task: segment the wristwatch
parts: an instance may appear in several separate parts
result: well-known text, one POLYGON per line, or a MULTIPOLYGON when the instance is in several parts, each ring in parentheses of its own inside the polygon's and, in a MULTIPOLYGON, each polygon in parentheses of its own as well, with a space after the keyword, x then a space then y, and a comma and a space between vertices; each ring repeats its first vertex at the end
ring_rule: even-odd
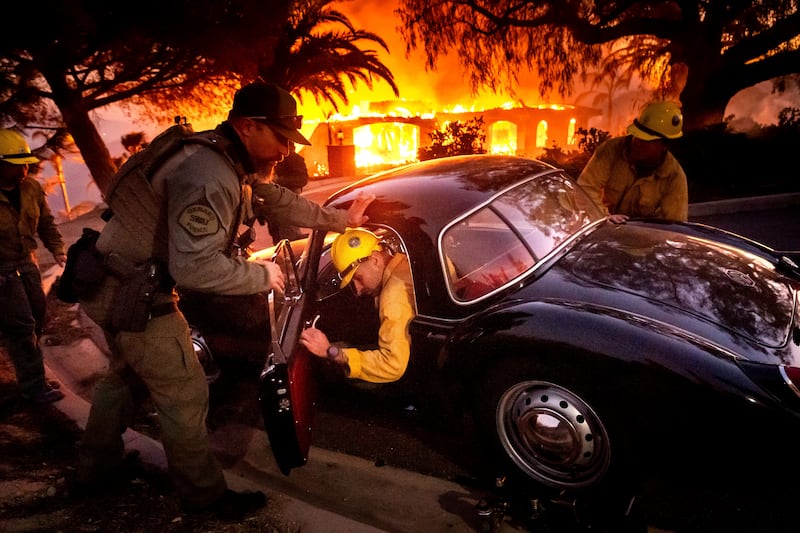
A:
POLYGON ((326 354, 328 359, 337 362, 339 358, 340 353, 340 349, 338 346, 332 345, 327 349, 327 350, 326 354))

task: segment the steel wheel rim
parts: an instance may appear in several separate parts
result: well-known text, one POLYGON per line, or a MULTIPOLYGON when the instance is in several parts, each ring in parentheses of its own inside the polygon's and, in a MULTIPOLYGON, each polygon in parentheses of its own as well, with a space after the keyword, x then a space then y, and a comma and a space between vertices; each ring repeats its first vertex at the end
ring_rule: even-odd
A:
POLYGON ((552 383, 537 381, 525 381, 512 386, 501 397, 497 407, 496 418, 499 439, 510 459, 525 473, 541 483, 558 488, 579 488, 591 485, 599 480, 608 470, 610 462, 610 450, 608 434, 599 417, 589 405, 573 392, 552 383))

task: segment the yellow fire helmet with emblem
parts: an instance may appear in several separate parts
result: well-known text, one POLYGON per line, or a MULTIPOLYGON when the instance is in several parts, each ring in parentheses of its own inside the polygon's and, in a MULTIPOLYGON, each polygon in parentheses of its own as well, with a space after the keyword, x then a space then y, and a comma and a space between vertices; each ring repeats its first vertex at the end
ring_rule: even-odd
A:
POLYGON ((627 129, 627 133, 645 141, 658 140, 675 139, 682 136, 683 116, 678 106, 672 102, 655 102, 648 105, 627 129))
POLYGON ((383 250, 379 237, 368 230, 357 228, 348 230, 336 237, 331 248, 331 259, 340 276, 341 281, 340 288, 346 287, 352 279, 358 266, 369 258, 373 252, 383 250))
POLYGON ((10 163, 19 165, 39 163, 39 159, 32 155, 31 151, 23 135, 12 129, 0 129, 0 161, 4 161, 10 163))

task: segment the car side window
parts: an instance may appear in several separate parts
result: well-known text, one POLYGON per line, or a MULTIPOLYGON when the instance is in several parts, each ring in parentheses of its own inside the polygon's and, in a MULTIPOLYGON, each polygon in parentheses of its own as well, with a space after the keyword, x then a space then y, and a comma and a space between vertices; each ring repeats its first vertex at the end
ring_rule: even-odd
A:
POLYGON ((460 301, 470 301, 485 295, 506 283, 535 264, 535 259, 527 246, 491 208, 484 208, 448 230, 444 235, 443 248, 447 270, 448 283, 455 298, 460 301))
POLYGON ((509 191, 496 199, 492 205, 510 225, 519 231, 537 257, 541 258, 551 252, 562 242, 586 225, 599 217, 583 192, 575 183, 557 174, 537 178, 509 191))
POLYGON ((592 222, 601 218, 601 214, 576 184, 566 176, 556 173, 524 182, 500 195, 489 204, 449 227, 442 235, 441 246, 446 277, 450 293, 456 301, 469 302, 487 295, 532 268, 538 260, 555 250, 560 244, 592 222))

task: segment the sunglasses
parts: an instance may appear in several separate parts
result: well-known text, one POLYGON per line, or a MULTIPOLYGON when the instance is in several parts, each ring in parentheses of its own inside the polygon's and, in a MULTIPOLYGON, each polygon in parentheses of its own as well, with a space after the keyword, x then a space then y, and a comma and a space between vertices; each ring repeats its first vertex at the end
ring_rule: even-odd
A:
POLYGON ((269 123, 278 124, 284 127, 294 129, 301 129, 303 119, 303 115, 283 115, 274 117, 262 116, 249 116, 248 118, 269 123))

